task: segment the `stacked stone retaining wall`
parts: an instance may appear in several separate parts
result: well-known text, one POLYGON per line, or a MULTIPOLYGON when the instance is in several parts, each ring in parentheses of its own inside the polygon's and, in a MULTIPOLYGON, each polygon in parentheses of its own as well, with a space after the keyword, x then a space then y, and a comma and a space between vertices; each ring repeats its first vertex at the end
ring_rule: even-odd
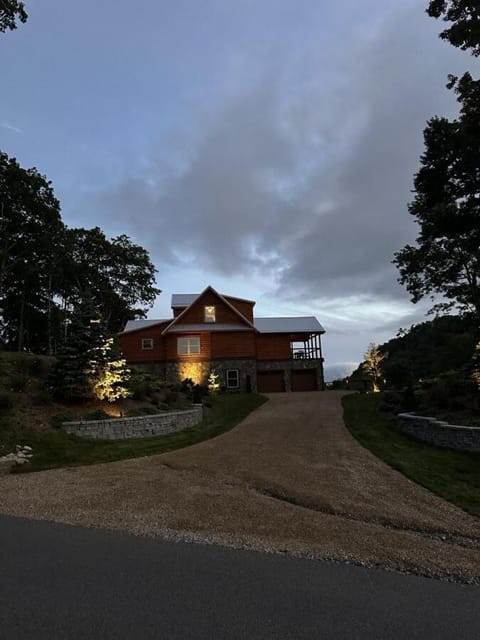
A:
POLYGON ((403 413, 396 416, 396 426, 399 430, 412 436, 419 440, 442 447, 476 452, 480 452, 480 427, 471 427, 459 425, 452 425, 446 422, 440 421, 431 417, 426 417, 408 413, 403 413))
POLYGON ((167 412, 159 414, 143 416, 93 421, 76 421, 63 423, 63 427, 66 432, 81 437, 95 439, 108 439, 112 440, 132 438, 151 437, 180 431, 197 424, 203 419, 203 410, 202 405, 194 405, 193 409, 167 412))

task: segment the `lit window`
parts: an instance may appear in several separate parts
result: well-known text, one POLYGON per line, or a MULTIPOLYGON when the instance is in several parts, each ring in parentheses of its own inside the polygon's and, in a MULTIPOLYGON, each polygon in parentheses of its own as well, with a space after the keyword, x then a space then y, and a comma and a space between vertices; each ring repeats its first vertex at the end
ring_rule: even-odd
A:
POLYGON ((238 388, 239 386, 239 370, 237 369, 231 369, 226 371, 226 383, 227 388, 238 388))
POLYGON ((153 348, 153 339, 151 338, 143 338, 141 344, 142 351, 143 350, 152 350, 153 348))
POLYGON ((213 323, 216 321, 215 318, 215 306, 205 306, 204 309, 204 322, 209 322, 213 323))
POLYGON ((196 355, 200 354, 200 336, 191 336, 189 337, 179 337, 177 343, 177 353, 180 355, 196 355))

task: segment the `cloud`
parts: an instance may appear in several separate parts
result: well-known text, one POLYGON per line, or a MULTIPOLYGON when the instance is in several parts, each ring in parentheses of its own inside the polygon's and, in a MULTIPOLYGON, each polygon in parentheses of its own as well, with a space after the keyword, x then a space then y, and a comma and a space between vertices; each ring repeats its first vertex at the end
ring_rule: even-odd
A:
POLYGON ((186 265, 228 277, 240 272, 272 282, 286 300, 343 300, 344 310, 349 300, 374 305, 407 301, 405 291, 396 283, 397 273, 391 263, 393 253, 415 237, 415 228, 406 208, 422 144, 422 130, 429 115, 454 112, 454 99, 444 88, 446 74, 465 62, 458 52, 437 40, 435 30, 415 5, 393 9, 387 22, 379 22, 374 29, 356 30, 348 43, 324 42, 308 43, 293 56, 274 47, 243 55, 236 63, 237 83, 231 80, 216 106, 197 117, 197 129, 183 149, 174 149, 175 162, 166 164, 167 148, 152 159, 145 176, 133 176, 100 197, 104 212, 121 220, 150 251, 158 265, 186 265))
POLYGON ((5 121, 1 121, 3 122, 0 122, 0 126, 3 128, 18 134, 23 135, 24 131, 20 128, 16 127, 5 121))

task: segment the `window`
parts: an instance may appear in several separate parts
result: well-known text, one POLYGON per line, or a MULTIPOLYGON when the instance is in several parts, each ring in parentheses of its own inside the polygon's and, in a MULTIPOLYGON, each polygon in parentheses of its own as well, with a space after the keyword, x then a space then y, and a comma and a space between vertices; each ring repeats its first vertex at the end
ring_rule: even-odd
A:
POLYGON ((239 370, 237 369, 229 369, 226 373, 226 384, 227 388, 238 388, 239 386, 239 370))
POLYGON ((141 342, 141 346, 142 350, 152 350, 153 348, 153 344, 154 342, 152 338, 143 338, 141 342))
POLYGON ((204 309, 204 322, 208 322, 213 323, 216 321, 215 318, 215 306, 205 306, 204 309))
POLYGON ((180 355, 196 355, 200 354, 200 336, 190 336, 188 337, 179 337, 177 343, 177 353, 180 355))

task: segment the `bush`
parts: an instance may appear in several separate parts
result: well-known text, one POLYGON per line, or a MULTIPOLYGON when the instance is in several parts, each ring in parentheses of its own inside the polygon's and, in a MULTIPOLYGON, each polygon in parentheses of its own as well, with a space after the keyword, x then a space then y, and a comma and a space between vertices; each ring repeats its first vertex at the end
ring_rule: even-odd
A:
POLYGON ((52 403, 53 399, 51 393, 47 390, 41 390, 31 395, 31 405, 36 406, 48 405, 52 403))
POLYGON ((102 420, 110 419, 113 417, 110 415, 102 409, 97 409, 93 411, 88 413, 83 416, 83 420, 91 421, 102 420))
POLYGON ((37 377, 45 377, 47 374, 50 368, 49 364, 44 360, 40 358, 34 358, 27 361, 28 367, 28 371, 32 376, 37 377))
POLYGON ((133 409, 128 410, 125 414, 125 417, 135 417, 147 415, 154 415, 159 413, 160 409, 158 407, 147 406, 143 407, 140 407, 133 409))
POLYGON ((7 393, 0 393, 0 410, 6 412, 7 412, 13 409, 14 405, 14 400, 11 394, 7 393))
POLYGON ((64 422, 74 421, 78 418, 72 411, 66 410, 55 414, 51 417, 50 422, 52 428, 56 429, 60 429, 64 422))
POLYGON ((25 391, 28 385, 29 379, 28 375, 23 372, 17 372, 10 376, 9 383, 11 391, 21 393, 25 391))

